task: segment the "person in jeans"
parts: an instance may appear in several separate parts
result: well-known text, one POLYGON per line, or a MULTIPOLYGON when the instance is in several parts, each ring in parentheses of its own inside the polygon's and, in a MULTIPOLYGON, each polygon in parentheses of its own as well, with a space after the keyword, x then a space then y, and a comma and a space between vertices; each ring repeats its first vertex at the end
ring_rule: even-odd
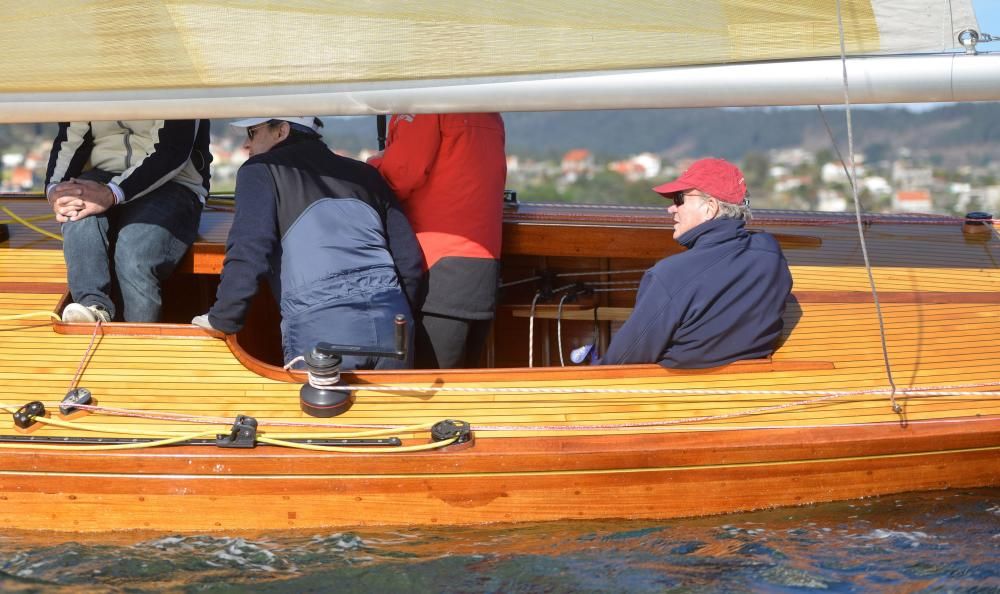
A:
POLYGON ((46 175, 46 195, 58 221, 62 223, 68 283, 73 302, 61 314, 65 322, 107 322, 117 318, 130 322, 158 322, 161 311, 161 283, 169 276, 197 236, 201 210, 209 188, 209 120, 120 120, 61 123, 51 152, 46 175))
MULTIPOLYGON (((315 117, 275 117, 244 120, 231 124, 247 130, 245 145, 251 157, 238 170, 235 193, 236 210, 227 242, 225 260, 215 302, 207 314, 194 317, 192 324, 230 334, 242 330, 249 307, 261 280, 266 280, 279 304, 282 316, 281 329, 285 364, 313 349, 318 342, 395 351, 395 315, 402 315, 412 325, 412 310, 418 310, 423 289, 423 255, 412 230, 392 191, 372 166, 334 153, 322 142, 318 129, 323 123, 315 117)), ((411 362, 387 357, 348 355, 343 358, 341 370, 408 368, 411 362)))

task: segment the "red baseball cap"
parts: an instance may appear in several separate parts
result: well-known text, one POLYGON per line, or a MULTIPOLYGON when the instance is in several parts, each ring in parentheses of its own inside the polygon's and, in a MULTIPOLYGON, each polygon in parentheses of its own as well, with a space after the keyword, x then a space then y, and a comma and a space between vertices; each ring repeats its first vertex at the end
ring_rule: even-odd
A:
POLYGON ((734 165, 723 159, 707 158, 696 161, 683 173, 676 180, 654 187, 654 191, 665 196, 694 189, 698 190, 722 201, 734 204, 743 204, 746 196, 747 190, 743 173, 734 165))

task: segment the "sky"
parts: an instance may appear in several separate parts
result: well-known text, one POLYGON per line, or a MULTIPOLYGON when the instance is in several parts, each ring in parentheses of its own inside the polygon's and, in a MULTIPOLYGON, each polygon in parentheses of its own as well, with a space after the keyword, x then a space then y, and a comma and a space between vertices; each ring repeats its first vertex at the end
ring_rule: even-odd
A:
MULTIPOLYGON (((973 6, 978 19, 981 31, 992 35, 996 37, 1000 37, 1000 0, 973 0, 973 6)), ((983 49, 991 51, 1000 51, 1000 42, 994 42, 984 45, 983 49)))

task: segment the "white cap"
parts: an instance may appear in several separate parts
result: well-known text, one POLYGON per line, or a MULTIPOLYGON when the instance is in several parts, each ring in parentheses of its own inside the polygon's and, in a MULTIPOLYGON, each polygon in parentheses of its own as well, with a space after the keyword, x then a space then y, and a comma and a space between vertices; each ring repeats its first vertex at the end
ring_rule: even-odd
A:
POLYGON ((274 117, 253 118, 236 121, 229 125, 240 128, 248 128, 274 120, 284 121, 300 125, 313 131, 318 132, 320 126, 317 125, 318 118, 312 116, 304 117, 291 117, 278 116, 274 117))

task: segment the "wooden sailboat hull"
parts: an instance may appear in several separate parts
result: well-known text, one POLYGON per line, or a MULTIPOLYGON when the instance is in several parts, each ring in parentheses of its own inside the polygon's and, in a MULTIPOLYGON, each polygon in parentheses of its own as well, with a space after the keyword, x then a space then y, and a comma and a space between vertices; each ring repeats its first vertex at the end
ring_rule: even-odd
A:
POLYGON ((187 447, 135 453, 0 453, 1 527, 83 531, 142 529, 178 531, 337 527, 370 525, 455 524, 609 518, 650 519, 705 515, 849 499, 902 492, 1000 484, 1000 418, 976 422, 977 431, 971 432, 963 424, 940 422, 851 427, 616 436, 513 438, 482 441, 464 452, 372 456, 293 453, 263 446, 252 453, 223 453, 208 447, 187 447))
MULTIPOLYGON (((900 410, 893 410, 874 305, 850 218, 770 214, 757 223, 777 236, 792 266, 795 290, 786 312, 786 329, 774 357, 704 370, 667 370, 655 365, 561 367, 558 354, 596 337, 601 344, 628 313, 635 290, 595 294, 558 307, 558 297, 533 301, 538 282, 513 283, 504 290, 483 370, 360 372, 344 377, 356 390, 354 407, 333 420, 312 419, 299 410, 298 394, 303 375, 278 366, 273 304, 257 303, 248 330, 224 341, 184 322, 211 303, 230 213, 218 209, 203 216, 202 238, 169 287, 168 323, 91 326, 18 316, 58 311, 67 295, 59 243, 16 226, 0 251, 0 373, 6 410, 40 399, 56 420, 58 402, 72 384, 89 388, 101 408, 57 426, 40 421, 26 431, 0 420, 0 527, 81 532, 128 529, 196 531, 535 521, 581 518, 664 518, 714 514, 921 490, 1000 485, 1000 392, 992 363, 1000 353, 995 332, 1000 299, 999 240, 963 234, 961 220, 945 218, 870 217, 866 224, 900 410), (226 433, 237 414, 259 419, 261 436, 295 432, 303 436, 395 426, 406 448, 429 443, 427 427, 446 418, 471 423, 475 441, 422 452, 374 448, 359 452, 303 451, 268 445, 242 450, 195 444, 100 452, 52 440, 129 435, 148 436, 226 433), (14 450, 2 436, 39 438, 14 450)), ((504 282, 548 276, 568 282, 636 281, 645 266, 677 249, 663 210, 524 206, 508 212, 504 240, 504 282)), ((25 217, 45 211, 42 201, 10 200, 3 202, 25 217)))

